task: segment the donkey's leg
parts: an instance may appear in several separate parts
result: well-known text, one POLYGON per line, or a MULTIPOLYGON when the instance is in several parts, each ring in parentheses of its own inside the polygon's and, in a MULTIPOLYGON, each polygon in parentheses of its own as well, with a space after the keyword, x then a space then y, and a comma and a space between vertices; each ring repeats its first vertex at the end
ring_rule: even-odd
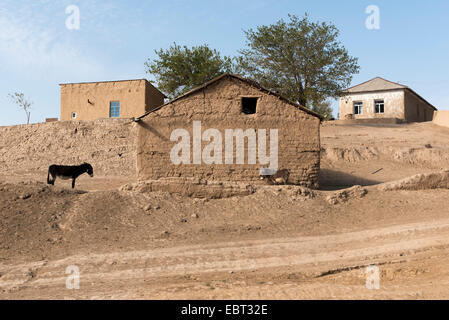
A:
POLYGON ((75 182, 76 178, 72 178, 72 189, 75 188, 75 182))
POLYGON ((49 184, 53 185, 55 184, 56 176, 51 173, 50 175, 50 179, 49 184))
POLYGON ((54 185, 54 183, 56 179, 56 177, 53 172, 52 173, 50 169, 49 169, 47 177, 47 184, 54 185))

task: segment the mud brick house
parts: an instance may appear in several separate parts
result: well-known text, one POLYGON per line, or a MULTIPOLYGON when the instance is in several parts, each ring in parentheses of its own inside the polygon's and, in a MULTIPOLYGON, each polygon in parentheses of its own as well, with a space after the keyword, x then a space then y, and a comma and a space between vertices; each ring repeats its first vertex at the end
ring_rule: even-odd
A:
POLYGON ((225 74, 151 111, 136 119, 139 125, 137 143, 137 173, 140 181, 167 178, 191 178, 206 181, 261 183, 260 175, 286 168, 290 173, 288 183, 317 188, 320 165, 320 123, 322 119, 319 115, 264 88, 255 82, 235 75, 225 74))
POLYGON ((61 121, 70 120, 94 120, 102 118, 130 118, 137 117, 163 104, 165 96, 149 82, 145 79, 140 79, 136 80, 127 80, 96 82, 74 83, 60 84, 61 90, 61 121))
POLYGON ((340 120, 357 119, 383 119, 387 118, 394 119, 398 119, 407 122, 417 122, 432 121, 434 112, 438 110, 410 88, 406 86, 386 80, 378 77, 350 88, 344 90, 340 98, 340 120))

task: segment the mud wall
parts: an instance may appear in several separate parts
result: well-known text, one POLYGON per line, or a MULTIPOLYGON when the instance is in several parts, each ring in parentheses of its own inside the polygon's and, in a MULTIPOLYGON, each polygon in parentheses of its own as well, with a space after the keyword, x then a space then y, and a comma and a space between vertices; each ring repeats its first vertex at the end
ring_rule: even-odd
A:
MULTIPOLYGON (((163 94, 149 82, 145 81, 145 112, 149 111, 155 108, 164 104, 165 100, 165 95, 163 94)), ((137 115, 141 117, 142 114, 137 115)))
POLYGON ((347 125, 354 124, 358 125, 371 124, 398 124, 405 123, 405 120, 396 118, 377 118, 373 119, 359 119, 341 120, 337 120, 325 121, 326 125, 347 125))
MULTIPOLYGON (((248 140, 245 139, 244 149, 245 159, 244 164, 236 164, 236 152, 234 152, 233 164, 224 164, 225 136, 225 129, 256 129, 266 129, 267 154, 269 153, 270 129, 278 129, 278 169, 287 169, 291 172, 289 182, 310 187, 317 187, 320 162, 320 142, 319 138, 320 122, 318 118, 299 109, 242 81, 232 78, 226 78, 211 85, 202 90, 176 101, 149 115, 138 125, 137 168, 139 180, 154 180, 173 177, 192 178, 209 181, 224 181, 260 183, 260 167, 266 167, 258 163, 248 165, 248 140), (171 134, 175 129, 185 129, 190 134, 190 145, 193 145, 193 121, 201 121, 201 133, 209 129, 217 129, 223 137, 222 146, 222 164, 205 164, 203 160, 198 164, 173 164, 170 157, 171 150, 177 143, 170 140, 171 134), (242 109, 242 97, 258 97, 256 114, 243 114, 242 109)), ((203 141, 201 147, 202 151, 210 143, 203 141)), ((193 163, 193 152, 190 152, 190 163, 193 163)))
POLYGON ((435 124, 442 126, 449 127, 449 110, 447 111, 438 111, 434 113, 433 122, 435 124))
POLYGON ((129 118, 141 116, 147 111, 164 103, 164 96, 146 80, 141 80, 118 81, 89 83, 67 84, 61 85, 61 120, 72 120, 72 112, 77 112, 76 120, 94 120, 104 118, 109 118, 110 106, 110 102, 115 101, 120 102, 120 118, 129 118))
POLYGON ((62 164, 73 165, 88 162, 93 165, 95 173, 101 175, 126 176, 135 176, 136 146, 136 124, 128 119, 105 119, 93 121, 69 121, 0 127, 0 173, 17 173, 39 171, 46 171, 51 164, 62 164))

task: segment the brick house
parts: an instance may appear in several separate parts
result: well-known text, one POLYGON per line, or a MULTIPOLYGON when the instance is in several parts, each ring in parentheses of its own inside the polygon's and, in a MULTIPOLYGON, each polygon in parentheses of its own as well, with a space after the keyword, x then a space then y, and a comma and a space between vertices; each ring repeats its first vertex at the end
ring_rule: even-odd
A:
POLYGON ((433 115, 437 109, 414 91, 406 86, 386 80, 379 77, 377 77, 368 81, 344 90, 340 98, 340 120, 357 119, 397 119, 408 122, 417 122, 432 121, 433 115))

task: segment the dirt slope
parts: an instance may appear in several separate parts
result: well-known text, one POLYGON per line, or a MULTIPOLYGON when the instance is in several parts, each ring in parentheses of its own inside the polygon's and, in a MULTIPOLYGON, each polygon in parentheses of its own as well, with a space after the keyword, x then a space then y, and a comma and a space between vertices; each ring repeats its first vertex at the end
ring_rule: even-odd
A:
POLYGON ((322 154, 321 161, 321 185, 325 188, 337 188, 346 187, 358 184, 363 185, 371 185, 383 182, 402 179, 416 174, 433 172, 449 167, 449 129, 437 126, 429 122, 424 123, 418 123, 394 125, 333 125, 329 123, 323 124, 321 131, 322 154))

